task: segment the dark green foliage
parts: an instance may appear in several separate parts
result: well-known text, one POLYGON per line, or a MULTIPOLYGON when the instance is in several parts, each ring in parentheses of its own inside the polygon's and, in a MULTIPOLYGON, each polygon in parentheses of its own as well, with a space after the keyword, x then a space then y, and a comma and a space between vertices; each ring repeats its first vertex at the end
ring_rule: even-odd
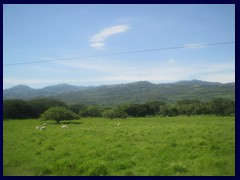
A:
MULTIPOLYGON (((119 107, 120 109, 130 116, 135 117, 139 117, 154 116, 159 114, 160 113, 160 109, 163 108, 162 112, 163 111, 166 109, 165 103, 157 101, 153 101, 143 104, 126 104, 119 107)), ((172 113, 175 115, 177 112, 172 113)), ((173 111, 175 110, 170 110, 173 111)), ((169 110, 168 108, 167 110, 169 110)))
POLYGON ((160 106, 162 106, 166 104, 164 102, 154 101, 150 101, 152 102, 147 102, 146 105, 148 108, 148 115, 154 116, 158 114, 160 110, 160 106))
POLYGON ((115 109, 117 110, 114 110, 115 116, 116 118, 120 118, 124 119, 128 117, 128 115, 123 111, 119 109, 115 109))
POLYGON ((71 111, 63 107, 52 107, 47 110, 41 115, 40 119, 45 120, 54 120, 58 123, 63 120, 68 120, 79 119, 79 116, 71 111))
POLYGON ((28 101, 32 108, 33 112, 33 118, 39 118, 42 113, 51 107, 61 106, 63 107, 67 107, 66 103, 63 102, 58 100, 52 99, 33 99, 35 100, 30 100, 28 101))
POLYGON ((112 119, 117 118, 124 118, 122 119, 127 118, 128 115, 124 112, 118 109, 113 110, 111 109, 107 110, 105 110, 102 114, 103 117, 112 119))
POLYGON ((3 103, 3 118, 6 119, 25 119, 33 117, 32 108, 29 104, 28 102, 21 100, 4 100, 3 103))
POLYGON ((101 107, 95 106, 89 106, 87 107, 87 106, 81 109, 80 110, 79 114, 81 115, 79 116, 86 117, 101 117, 102 111, 103 111, 101 107))
POLYGON ((150 102, 149 103, 143 104, 128 104, 120 106, 120 109, 130 116, 135 117, 139 117, 152 116, 156 115, 159 110, 159 106, 157 104, 150 102))
POLYGON ((199 100, 185 99, 187 100, 178 101, 177 104, 178 109, 179 113, 179 114, 183 114, 188 115, 197 114, 201 113, 201 111, 200 107, 202 107, 201 102, 199 100))
POLYGON ((145 104, 141 104, 134 106, 136 107, 136 111, 137 111, 136 117, 144 117, 148 115, 149 115, 148 106, 145 104))
POLYGON ((160 110, 161 109, 159 113, 160 115, 165 116, 177 116, 179 114, 178 110, 176 106, 172 104, 168 104, 170 105, 164 105, 160 106, 160 110))
POLYGON ((83 104, 77 103, 76 104, 72 104, 68 105, 69 109, 75 113, 78 114, 82 108, 83 109, 87 107, 87 106, 83 104))
POLYGON ((102 114, 102 117, 106 118, 110 118, 111 120, 116 117, 115 116, 114 110, 110 109, 109 110, 105 110, 102 114))
POLYGON ((69 107, 65 103, 58 100, 52 99, 48 99, 44 98, 46 99, 36 99, 27 101, 19 100, 4 100, 3 104, 4 108, 4 119, 18 119, 35 118, 39 118, 42 113, 51 107, 54 107, 59 106, 68 108, 69 107))
POLYGON ((135 117, 137 117, 138 112, 137 111, 137 105, 135 104, 126 104, 119 107, 119 108, 130 116, 135 117))
POLYGON ((210 105, 211 109, 211 113, 213 114, 220 115, 230 115, 235 113, 235 105, 234 101, 228 99, 218 98, 212 101, 210 105))
POLYGON ((212 114, 226 116, 235 114, 235 102, 229 99, 217 98, 219 99, 214 99, 213 101, 207 102, 200 102, 199 100, 189 99, 183 100, 178 102, 174 104, 173 103, 169 104, 157 101, 148 102, 144 104, 132 104, 130 103, 119 106, 119 109, 125 112, 128 116, 135 117, 142 117, 159 115, 164 116, 190 115, 195 115, 212 114))
POLYGON ((211 114, 220 115, 224 116, 234 114, 235 112, 235 102, 229 99, 223 98, 216 98, 209 102, 201 102, 197 100, 187 100, 179 101, 177 104, 179 112, 179 114, 188 115, 192 115, 211 114))
POLYGON ((121 105, 117 107, 109 108, 102 106, 89 106, 82 104, 74 104, 68 105, 58 100, 50 99, 38 99, 26 101, 20 100, 4 100, 3 107, 4 105, 4 119, 10 119, 39 118, 42 113, 48 109, 52 107, 64 107, 83 117, 107 117, 111 119, 114 118, 125 118, 126 116, 135 117, 139 117, 154 116, 158 115, 163 116, 191 115, 197 115, 212 114, 222 116, 227 116, 235 114, 235 103, 233 100, 224 98, 218 98, 208 102, 202 102, 198 100, 190 99, 181 100, 176 103, 167 103, 156 101, 151 101, 146 103, 140 104, 130 103, 121 105), (111 111, 103 112, 110 109, 111 111))

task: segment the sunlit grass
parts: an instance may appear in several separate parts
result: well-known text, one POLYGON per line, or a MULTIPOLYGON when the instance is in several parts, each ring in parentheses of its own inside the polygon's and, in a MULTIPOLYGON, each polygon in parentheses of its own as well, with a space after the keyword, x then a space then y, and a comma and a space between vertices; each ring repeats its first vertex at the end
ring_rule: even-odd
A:
POLYGON ((4 120, 3 147, 4 175, 66 175, 70 176, 81 175, 91 176, 92 175, 135 176, 142 175, 157 176, 212 175, 235 175, 235 122, 234 117, 196 116, 189 117, 172 117, 134 118, 130 118, 123 120, 111 120, 100 118, 88 118, 72 121, 67 121, 69 129, 63 129, 53 121, 48 121, 47 131, 40 131, 35 129, 36 126, 42 123, 38 120, 4 120), (116 126, 119 121, 121 126, 116 126))

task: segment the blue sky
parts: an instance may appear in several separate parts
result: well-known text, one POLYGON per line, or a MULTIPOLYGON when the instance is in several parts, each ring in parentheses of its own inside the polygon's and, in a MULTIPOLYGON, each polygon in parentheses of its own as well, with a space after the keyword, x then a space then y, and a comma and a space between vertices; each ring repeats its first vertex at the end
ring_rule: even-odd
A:
POLYGON ((156 83, 175 82, 181 80, 190 80, 195 79, 218 82, 235 82, 235 44, 213 46, 193 47, 197 44, 213 43, 235 41, 235 5, 203 5, 148 5, 144 4, 140 5, 64 5, 3 5, 3 88, 9 88, 22 83, 33 88, 40 88, 50 85, 64 83, 81 86, 125 83, 137 81, 149 81, 156 83), (164 48, 182 46, 187 48, 109 56, 87 57, 89 56, 139 50, 164 48), (65 58, 65 60, 37 63, 33 63, 11 66, 7 64, 60 59, 65 58))

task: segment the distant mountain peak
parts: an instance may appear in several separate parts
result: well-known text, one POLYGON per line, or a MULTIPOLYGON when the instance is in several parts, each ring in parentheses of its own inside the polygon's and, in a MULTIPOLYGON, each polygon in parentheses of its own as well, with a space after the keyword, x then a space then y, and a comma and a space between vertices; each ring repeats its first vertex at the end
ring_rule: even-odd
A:
POLYGON ((138 84, 145 85, 151 85, 149 84, 154 85, 154 83, 147 81, 138 81, 136 82, 128 83, 126 84, 131 84, 140 85, 138 84))
MULTIPOLYGON (((158 85, 175 84, 190 84, 194 83, 201 84, 234 84, 235 86, 235 82, 224 83, 216 82, 212 82, 195 79, 191 79, 193 80, 183 80, 170 83, 153 83, 149 81, 139 81, 127 83, 115 84, 109 85, 105 84, 97 86, 77 86, 64 83, 60 84, 52 85, 41 88, 38 89, 46 89, 63 88, 71 88, 86 89, 100 87, 116 87, 120 85, 122 86, 133 85, 158 85)), ((3 90, 14 89, 34 89, 36 88, 32 88, 26 85, 19 85, 3 90)))
POLYGON ((220 85, 223 83, 215 82, 204 81, 200 80, 195 79, 191 80, 187 80, 179 81, 172 84, 185 85, 192 85, 190 84, 195 85, 220 85))
POLYGON ((54 88, 63 88, 74 87, 78 87, 76 86, 75 86, 67 84, 59 84, 55 85, 47 86, 41 89, 54 88))
POLYGON ((205 101, 215 97, 226 97, 234 99, 235 95, 235 83, 216 83, 204 81, 195 79, 191 80, 185 81, 180 81, 172 83, 165 83, 155 84, 148 81, 141 81, 129 83, 112 85, 98 86, 87 87, 81 86, 76 86, 65 84, 61 84, 50 86, 40 89, 33 89, 27 86, 23 85, 19 85, 12 88, 3 90, 3 99, 30 99, 43 97, 54 98, 61 100, 66 102, 73 103, 79 102, 89 104, 98 104, 109 105, 120 104, 128 102, 140 103, 155 100, 168 102, 172 102, 184 99, 198 99, 202 101, 205 101))
POLYGON ((139 81, 136 83, 145 84, 155 84, 149 81, 139 81))
POLYGON ((12 89, 27 89, 25 90, 29 89, 33 89, 26 85, 18 85, 11 88, 12 89))

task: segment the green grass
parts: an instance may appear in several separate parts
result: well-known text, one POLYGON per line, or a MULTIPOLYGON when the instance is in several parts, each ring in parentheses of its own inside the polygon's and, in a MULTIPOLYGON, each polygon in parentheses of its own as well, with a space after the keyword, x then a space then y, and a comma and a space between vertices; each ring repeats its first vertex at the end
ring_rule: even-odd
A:
POLYGON ((3 162, 4 164, 3 175, 55 175, 60 176, 64 175, 71 176, 79 175, 84 176, 104 176, 108 175, 117 176, 139 176, 143 175, 152 176, 186 176, 205 175, 210 176, 235 175, 235 117, 197 116, 190 117, 180 116, 178 117, 131 118, 123 120, 111 120, 100 118, 88 118, 72 121, 66 121, 70 129, 61 129, 59 124, 57 124, 53 121, 48 121, 47 131, 40 131, 35 129, 36 126, 42 123, 38 120, 9 120, 3 121, 4 128, 3 137, 3 162), (119 121, 121 126, 116 126, 119 121))

